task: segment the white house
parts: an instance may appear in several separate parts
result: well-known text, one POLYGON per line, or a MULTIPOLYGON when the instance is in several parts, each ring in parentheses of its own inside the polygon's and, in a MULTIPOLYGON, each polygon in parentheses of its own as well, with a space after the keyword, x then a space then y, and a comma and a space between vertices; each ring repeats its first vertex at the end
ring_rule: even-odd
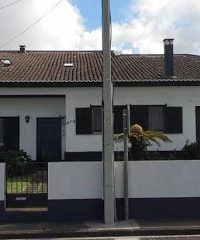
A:
MULTIPOLYGON (((95 215, 95 209, 98 208, 97 215, 102 215, 102 164, 101 160, 102 144, 101 126, 102 84, 102 51, 27 51, 24 46, 20 46, 20 51, 0 51, 0 146, 6 150, 17 150, 22 149, 28 153, 34 161, 49 162, 49 184, 48 202, 49 211, 55 213, 55 206, 59 206, 62 213, 67 200, 67 209, 71 211, 69 215, 74 213, 72 209, 77 208, 81 211, 86 212, 92 219, 95 215), (86 200, 81 209, 79 201, 82 197, 86 200), (75 174, 71 179, 66 172, 75 174), (75 183, 78 176, 83 180, 75 183), (91 191, 84 190, 84 186, 89 187, 91 191), (88 209, 92 209, 94 214, 90 214, 88 209), (60 205, 56 202, 60 199, 60 205)), ((122 112, 126 105, 130 105, 131 114, 130 118, 131 124, 140 123, 144 128, 164 131, 171 139, 172 143, 164 144, 158 149, 163 152, 181 149, 187 140, 194 142, 200 140, 200 56, 185 54, 173 54, 173 40, 165 39, 164 55, 155 54, 151 55, 143 55, 137 54, 129 55, 112 52, 112 76, 114 87, 113 111, 114 115, 114 133, 122 132, 122 112)), ((188 195, 182 192, 177 195, 170 192, 170 184, 166 194, 161 191, 165 202, 168 198, 175 197, 176 207, 180 198, 196 199, 200 196, 200 191, 189 191, 188 195)), ((156 205, 160 195, 156 193, 154 198, 151 193, 145 195, 143 190, 136 185, 134 191, 138 200, 137 204, 143 208, 145 198, 156 199, 151 206, 151 199, 148 203, 151 207, 156 205)), ((4 205, 4 191, 0 189, 0 210, 6 215, 4 205)), ((121 188, 122 183, 116 178, 116 182, 120 189, 116 191, 120 200, 123 196, 121 188)), ((5 165, 3 162, 0 166, 0 178, 2 183, 5 165)), ((122 145, 115 145, 115 152, 123 150, 122 145)), ((189 187, 199 181, 198 177, 189 182, 189 187)), ((200 164, 195 162, 191 169, 198 169, 200 164)), ((152 146, 150 150, 157 150, 158 146, 152 146)), ((163 187, 159 185, 156 191, 160 191, 163 187)), ((171 190, 176 194, 176 189, 171 190)), ((174 202, 170 199, 172 206, 174 202)), ((180 190, 180 185, 176 188, 180 190)), ((134 195, 130 198, 135 199, 134 195)))

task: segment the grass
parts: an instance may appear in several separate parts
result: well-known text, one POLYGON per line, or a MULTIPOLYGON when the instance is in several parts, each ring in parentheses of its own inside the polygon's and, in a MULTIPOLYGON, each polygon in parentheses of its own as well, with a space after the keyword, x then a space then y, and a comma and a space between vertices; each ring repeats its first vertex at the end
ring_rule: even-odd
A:
POLYGON ((47 192, 47 183, 42 183, 41 181, 35 182, 30 178, 28 181, 24 181, 24 179, 19 177, 18 178, 12 179, 8 179, 6 185, 7 183, 6 189, 6 193, 9 194, 24 194, 39 193, 43 193, 47 192))
POLYGON ((6 185, 7 183, 6 189, 8 194, 12 194, 11 193, 15 194, 20 193, 18 194, 25 193, 27 192, 28 183, 29 185, 28 181, 26 181, 21 177, 22 178, 18 177, 20 178, 8 179, 6 185))

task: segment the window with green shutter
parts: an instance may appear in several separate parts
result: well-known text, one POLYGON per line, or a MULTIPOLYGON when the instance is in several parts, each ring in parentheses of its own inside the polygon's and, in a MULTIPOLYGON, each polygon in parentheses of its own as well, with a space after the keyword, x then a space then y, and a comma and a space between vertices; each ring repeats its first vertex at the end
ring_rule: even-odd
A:
MULTIPOLYGON (((182 113, 182 107, 168 107, 165 105, 130 105, 130 125, 137 124, 141 125, 145 131, 149 129, 152 130, 162 131, 168 133, 174 134, 183 132, 182 113)), ((93 106, 86 108, 76 108, 76 134, 89 134, 102 133, 103 118, 102 115, 102 106, 93 106)), ((114 134, 123 132, 123 110, 128 106, 124 105, 118 105, 113 107, 113 115, 114 119, 113 126, 114 134)))
POLYGON ((183 132, 182 113, 182 107, 168 107, 165 105, 131 105, 130 108, 130 124, 132 125, 134 124, 138 124, 142 126, 144 130, 151 130, 162 131, 166 133, 176 134, 181 133, 183 132))

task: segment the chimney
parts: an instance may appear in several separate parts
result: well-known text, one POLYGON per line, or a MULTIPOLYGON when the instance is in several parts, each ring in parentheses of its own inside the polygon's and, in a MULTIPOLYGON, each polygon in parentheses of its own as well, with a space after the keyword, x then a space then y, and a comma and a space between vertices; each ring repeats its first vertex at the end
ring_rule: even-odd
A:
POLYGON ((27 46, 23 45, 18 46, 20 47, 20 53, 25 53, 26 51, 26 47, 27 46))
POLYGON ((173 40, 175 39, 165 39, 163 40, 164 44, 164 77, 170 78, 174 77, 174 70, 173 53, 173 40))

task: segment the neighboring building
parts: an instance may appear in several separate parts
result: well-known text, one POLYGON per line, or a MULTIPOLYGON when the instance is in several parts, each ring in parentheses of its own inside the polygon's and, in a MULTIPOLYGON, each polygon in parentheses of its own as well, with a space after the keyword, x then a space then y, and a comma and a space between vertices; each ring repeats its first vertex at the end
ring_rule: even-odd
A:
MULTIPOLYGON (((102 51, 26 51, 25 46, 21 46, 19 51, 0 51, 0 147, 6 150, 16 150, 23 149, 35 160, 39 162, 49 162, 48 176, 48 197, 46 189, 45 195, 50 215, 71 219, 99 219, 102 214, 103 203, 102 184, 102 137, 101 133, 102 123, 102 51)), ((122 115, 123 109, 130 104, 130 124, 138 123, 142 125, 144 129, 151 129, 165 132, 173 142, 164 144, 158 149, 163 152, 182 149, 187 139, 191 142, 200 141, 200 56, 185 54, 173 54, 173 41, 167 38, 164 42, 165 50, 163 55, 156 54, 150 55, 146 54, 142 55, 135 54, 129 55, 112 52, 112 78, 114 85, 113 113, 114 117, 114 133, 122 133, 122 115)), ((131 170, 139 180, 133 180, 134 187, 130 189, 130 197, 134 200, 131 209, 137 208, 131 216, 148 216, 152 217, 154 212, 159 213, 161 209, 169 211, 165 204, 169 204, 172 214, 180 209, 176 216, 184 216, 184 209, 189 206, 193 207, 193 212, 200 215, 199 203, 200 191, 190 187, 198 185, 199 179, 198 162, 162 162, 152 163, 130 163, 131 170), (191 173, 188 182, 185 176, 186 172, 191 173)), ((5 200, 16 206, 21 201, 31 200, 23 194, 19 195, 15 188, 14 194, 9 194, 9 175, 6 171, 7 186, 4 181, 5 164, 0 162, 0 214, 7 219, 13 214, 5 212, 5 200), (5 184, 7 191, 3 190, 5 184)), ((118 161, 116 172, 116 198, 123 199, 122 164, 118 161)), ((123 151, 123 146, 115 143, 115 153, 123 151)), ((158 146, 152 145, 149 150, 157 150, 158 146)), ((123 206, 123 202, 119 199, 118 206, 123 206)), ((39 193, 37 188, 32 193, 39 193)), ((30 186, 25 185, 25 191, 30 186)))
MULTIPOLYGON (((25 47, 21 46, 20 51, 0 51, 0 58, 0 141, 3 148, 9 150, 22 149, 30 154, 33 159, 43 161, 72 160, 79 160, 83 159, 96 160, 101 158, 102 141, 101 132, 101 112, 100 107, 102 100, 102 53, 98 51, 26 51, 25 47)), ((170 45, 165 45, 165 55, 128 55, 112 53, 112 77, 114 84, 114 133, 122 132, 122 111, 125 106, 130 103, 131 115, 131 123, 137 122, 147 129, 161 130, 168 134, 173 143, 161 145, 160 151, 180 150, 188 138, 192 143, 200 139, 200 99, 199 95, 200 83, 200 56, 184 54, 173 54, 173 46, 170 41, 170 45)), ((116 146, 114 150, 122 150, 121 146, 116 146)), ((156 150, 158 146, 154 146, 149 150, 156 150)))

